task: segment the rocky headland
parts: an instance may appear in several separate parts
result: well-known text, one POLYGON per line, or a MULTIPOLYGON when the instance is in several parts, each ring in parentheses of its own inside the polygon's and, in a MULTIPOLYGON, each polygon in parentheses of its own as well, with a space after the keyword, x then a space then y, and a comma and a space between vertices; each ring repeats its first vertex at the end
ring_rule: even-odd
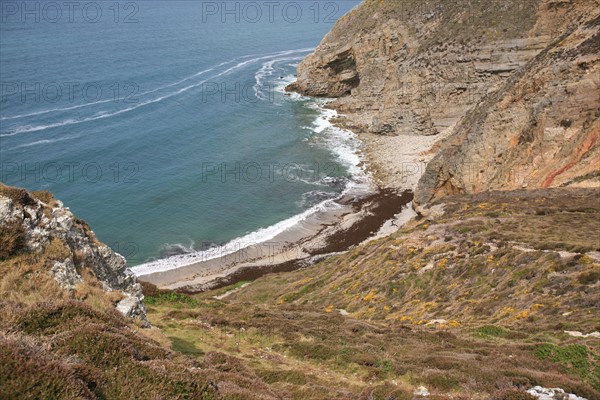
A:
MULTIPOLYGON (((53 278, 57 285, 67 293, 76 293, 79 286, 97 286, 103 291, 111 294, 117 309, 126 316, 146 322, 146 315, 141 286, 134 275, 127 267, 125 258, 97 240, 89 226, 75 215, 49 192, 42 191, 30 193, 23 189, 10 187, 0 184, 0 239, 2 243, 0 259, 9 260, 2 263, 4 273, 17 272, 20 268, 35 267, 36 273, 53 278)), ((36 291, 35 285, 29 289, 36 291)), ((4 290, 13 290, 6 286, 4 290)))
POLYGON ((598 186, 599 81, 598 76, 598 2, 557 0, 486 2, 471 1, 445 2, 378 1, 368 0, 341 19, 313 53, 298 66, 298 80, 286 88, 304 95, 333 98, 329 106, 344 114, 337 123, 356 132, 363 140, 370 163, 382 185, 399 188, 414 187, 424 174, 416 194, 416 203, 421 204, 445 194, 478 192, 484 190, 568 186, 598 186))

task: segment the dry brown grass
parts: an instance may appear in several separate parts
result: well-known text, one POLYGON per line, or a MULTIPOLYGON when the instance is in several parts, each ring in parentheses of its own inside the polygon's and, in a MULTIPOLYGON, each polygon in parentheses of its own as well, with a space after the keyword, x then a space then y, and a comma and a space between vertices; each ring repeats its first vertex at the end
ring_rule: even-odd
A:
POLYGON ((35 191, 31 192, 31 196, 39 200, 44 203, 48 206, 53 208, 56 204, 54 197, 54 195, 50 192, 45 190, 41 190, 39 191, 35 191))
POLYGON ((75 287, 72 297, 88 304, 97 310, 105 310, 115 306, 115 305, 126 296, 122 292, 118 291, 107 292, 103 290, 102 284, 89 269, 82 269, 82 275, 83 281, 75 287))
POLYGON ((72 254, 67 245, 59 239, 53 238, 50 242, 44 249, 44 256, 47 260, 52 261, 63 261, 72 254))
POLYGON ((35 204, 34 198, 31 196, 27 190, 20 188, 13 187, 7 186, 1 183, 0 184, 0 195, 10 198, 14 202, 18 205, 25 206, 29 206, 35 204))
POLYGON ((69 294, 63 290, 49 273, 45 263, 34 255, 26 254, 11 258, 9 261, 0 262, 0 299, 28 304, 51 299, 60 300, 68 298, 69 294))
POLYGON ((20 221, 3 221, 0 225, 0 260, 4 260, 7 259, 23 250, 25 243, 25 230, 20 221))
POLYGON ((83 279, 81 283, 77 285, 73 291, 66 291, 60 286, 50 271, 54 261, 64 261, 70 254, 69 250, 59 239, 53 239, 42 254, 31 253, 22 254, 0 262, 0 299, 26 304, 31 304, 43 301, 75 299, 80 300, 90 305, 97 310, 105 310, 114 307, 116 303, 125 296, 120 291, 105 292, 102 285, 88 267, 82 266, 79 271, 83 279))

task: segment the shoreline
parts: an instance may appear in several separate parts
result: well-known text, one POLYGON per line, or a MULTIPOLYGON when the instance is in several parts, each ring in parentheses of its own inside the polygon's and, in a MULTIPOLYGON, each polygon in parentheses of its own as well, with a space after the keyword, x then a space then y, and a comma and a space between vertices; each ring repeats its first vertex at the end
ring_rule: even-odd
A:
POLYGON ((210 256, 201 255, 199 260, 168 269, 138 275, 139 280, 150 282, 163 289, 175 290, 187 293, 196 293, 227 286, 242 281, 256 279, 268 273, 293 271, 313 264, 331 255, 348 250, 354 246, 392 234, 408 221, 417 216, 412 206, 413 193, 427 164, 433 158, 435 145, 452 131, 452 125, 436 136, 408 135, 386 136, 365 132, 356 132, 346 125, 346 117, 330 106, 330 101, 315 99, 315 105, 322 111, 316 123, 326 121, 321 130, 330 127, 353 136, 361 144, 355 154, 359 161, 354 165, 356 182, 367 186, 353 195, 351 189, 347 188, 338 199, 332 200, 334 207, 326 207, 310 213, 292 226, 283 230, 270 239, 251 244, 245 243, 235 250, 237 244, 234 240, 226 246, 209 250, 210 256))
MULTIPOLYGON (((331 121, 334 126, 340 129, 353 132, 361 143, 363 147, 363 158, 366 165, 366 170, 374 180, 374 184, 378 187, 399 190, 410 190, 415 192, 419 181, 424 172, 427 165, 436 154, 435 150, 441 141, 450 136, 456 124, 449 125, 442 131, 435 135, 400 134, 396 135, 385 135, 358 130, 350 124, 345 114, 338 114, 331 121)), ((334 104, 327 103, 325 107, 339 113, 334 104)))
POLYGON ((149 282, 163 289, 168 289, 188 293, 197 293, 230 285, 242 281, 255 279, 268 273, 279 272, 287 272, 308 266, 330 255, 345 251, 354 246, 360 244, 374 236, 386 222, 408 209, 413 197, 412 192, 407 191, 400 193, 392 189, 377 189, 375 193, 359 197, 345 196, 338 200, 340 207, 337 212, 309 217, 297 227, 281 233, 271 240, 218 257, 173 269, 138 276, 139 280, 149 282))

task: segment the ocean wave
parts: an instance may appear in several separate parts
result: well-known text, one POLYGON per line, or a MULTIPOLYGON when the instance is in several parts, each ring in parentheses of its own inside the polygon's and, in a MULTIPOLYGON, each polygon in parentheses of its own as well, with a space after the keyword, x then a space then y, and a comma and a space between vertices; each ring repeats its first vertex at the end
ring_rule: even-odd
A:
POLYGON ((8 137, 23 133, 28 133, 40 131, 58 127, 66 126, 88 122, 111 117, 135 110, 141 107, 159 102, 181 94, 190 90, 201 86, 212 79, 214 79, 230 73, 252 63, 278 56, 288 54, 298 53, 310 51, 306 49, 299 49, 276 53, 246 60, 224 70, 219 73, 197 83, 185 87, 151 100, 148 100, 130 107, 113 112, 102 112, 93 116, 79 119, 70 118, 56 123, 44 125, 30 125, 20 126, 9 132, 0 134, 0 137, 8 137))
POLYGON ((259 244, 264 243, 272 239, 278 235, 294 227, 311 216, 319 212, 326 212, 332 210, 339 209, 341 206, 333 200, 326 200, 314 206, 302 213, 289 218, 266 228, 262 228, 220 246, 215 246, 205 250, 172 256, 167 258, 157 260, 131 267, 132 272, 138 276, 167 271, 200 262, 216 259, 259 244))
POLYGON ((173 243, 175 244, 166 243, 161 247, 160 252, 161 258, 171 257, 174 256, 188 254, 195 252, 195 247, 194 249, 195 244, 193 240, 191 240, 189 245, 185 246, 187 245, 180 243, 173 243))
POLYGON ((307 192, 302 195, 302 205, 306 207, 311 207, 315 205, 319 204, 327 200, 332 200, 338 198, 340 194, 333 192, 328 192, 316 190, 312 190, 314 191, 307 192))
MULTIPOLYGON (((266 62, 262 64, 261 68, 255 73, 255 84, 253 87, 256 98, 263 100, 267 100, 262 93, 262 89, 264 86, 263 81, 268 77, 272 76, 275 71, 276 71, 275 64, 285 61, 289 61, 301 59, 303 57, 295 57, 279 58, 272 60, 266 62)), ((277 92, 280 86, 280 84, 275 89, 277 92)))
MULTIPOLYGON (((143 96, 157 92, 180 84, 214 70, 222 66, 245 58, 259 56, 263 57, 266 55, 245 55, 218 64, 183 78, 175 82, 147 91, 137 94, 137 96, 143 96)), ((16 119, 42 115, 55 112, 62 112, 111 102, 115 99, 107 99, 98 101, 66 107, 43 110, 30 113, 10 116, 4 116, 0 117, 0 121, 16 119)), ((284 55, 313 51, 315 48, 306 48, 304 49, 300 49, 284 51, 269 54, 268 57, 278 57, 284 55)), ((257 61, 261 60, 263 58, 253 58, 257 61)))
POLYGON ((320 184, 324 186, 327 186, 339 192, 341 192, 347 187, 349 180, 349 178, 341 176, 342 177, 325 177, 320 180, 319 183, 320 184))

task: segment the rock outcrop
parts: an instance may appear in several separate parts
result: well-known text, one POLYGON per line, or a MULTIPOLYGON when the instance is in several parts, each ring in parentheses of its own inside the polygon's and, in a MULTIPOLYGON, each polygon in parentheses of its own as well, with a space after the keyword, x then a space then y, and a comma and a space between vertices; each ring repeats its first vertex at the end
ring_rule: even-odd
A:
MULTIPOLYGON (((599 109, 598 52, 598 13, 600 2, 596 0, 462 1, 388 1, 366 0, 339 21, 314 52, 298 66, 298 80, 286 89, 306 95, 335 98, 329 105, 344 114, 339 124, 360 134, 450 136, 434 148, 439 153, 428 166, 421 180, 415 201, 420 204, 446 194, 479 192, 484 190, 566 186, 597 186, 600 169, 597 146, 599 109)), ((386 169, 385 162, 373 159, 376 169, 386 169)))
POLYGON ((509 190, 521 188, 575 187, 600 187, 600 145, 598 141, 600 134, 600 12, 596 10, 580 24, 558 38, 514 76, 499 90, 488 96, 458 124, 440 152, 429 164, 419 183, 416 198, 417 203, 423 204, 437 197, 457 193, 474 193, 487 190, 509 190))
POLYGON ((312 96, 338 98, 330 105, 347 116, 347 125, 355 130, 386 134, 411 134, 434 135, 455 123, 487 93, 496 89, 516 70, 524 65, 549 44, 560 27, 575 18, 570 2, 516 1, 491 2, 471 1, 448 2, 442 1, 380 1, 368 0, 340 20, 315 51, 298 66, 298 81, 289 86, 288 90, 312 96), (540 16, 541 12, 555 20, 552 24, 540 16))
POLYGON ((2 253, 0 259, 5 259, 20 253, 35 253, 43 255, 52 251, 51 264, 48 270, 63 289, 71 290, 84 281, 83 277, 84 271, 89 271, 101 284, 104 290, 108 292, 117 291, 122 293, 123 297, 116 306, 126 316, 146 321, 146 314, 141 287, 133 273, 127 268, 125 258, 98 241, 88 225, 77 217, 59 201, 54 199, 50 193, 44 192, 38 196, 23 189, 8 187, 0 184, 0 222, 2 241, 2 253))

